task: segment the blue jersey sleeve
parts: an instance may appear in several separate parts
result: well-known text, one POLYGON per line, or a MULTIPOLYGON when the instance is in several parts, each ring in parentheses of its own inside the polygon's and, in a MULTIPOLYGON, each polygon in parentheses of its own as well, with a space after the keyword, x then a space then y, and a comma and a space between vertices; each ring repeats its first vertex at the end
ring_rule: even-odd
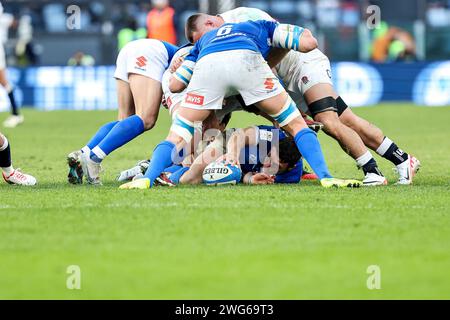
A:
POLYGON ((163 41, 161 41, 165 47, 168 53, 169 61, 169 65, 174 55, 180 48, 167 42, 163 41))
POLYGON ((273 39, 274 32, 277 27, 279 24, 278 22, 274 21, 263 20, 259 20, 255 22, 263 29, 267 32, 268 38, 273 39))
POLYGON ((197 62, 201 50, 200 45, 201 47, 201 41, 202 40, 198 41, 197 42, 191 50, 189 54, 185 59, 185 60, 195 62, 193 63, 197 62))
POLYGON ((275 178, 275 183, 281 183, 288 184, 299 183, 303 174, 303 165, 302 160, 300 160, 293 169, 281 174, 277 174, 275 178))

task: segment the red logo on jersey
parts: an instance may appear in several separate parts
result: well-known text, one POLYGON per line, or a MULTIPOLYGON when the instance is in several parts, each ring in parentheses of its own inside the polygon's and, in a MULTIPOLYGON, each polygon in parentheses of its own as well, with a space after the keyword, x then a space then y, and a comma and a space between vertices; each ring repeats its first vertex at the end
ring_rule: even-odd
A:
POLYGON ((272 78, 267 78, 265 82, 264 83, 266 89, 268 90, 272 90, 274 88, 275 84, 272 78))
POLYGON ((147 59, 143 56, 139 56, 141 57, 136 58, 136 65, 141 68, 145 66, 146 66, 147 62, 147 59))
POLYGON ((186 95, 185 102, 187 103, 202 106, 204 102, 204 96, 197 95, 189 93, 186 95))

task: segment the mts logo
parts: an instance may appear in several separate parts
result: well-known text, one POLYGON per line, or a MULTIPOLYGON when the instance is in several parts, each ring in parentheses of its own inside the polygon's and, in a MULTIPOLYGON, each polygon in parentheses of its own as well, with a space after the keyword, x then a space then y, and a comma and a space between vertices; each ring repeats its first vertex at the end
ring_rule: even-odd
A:
POLYGON ((188 93, 186 96, 185 101, 187 103, 197 105, 203 105, 204 101, 204 96, 195 95, 195 94, 188 93))

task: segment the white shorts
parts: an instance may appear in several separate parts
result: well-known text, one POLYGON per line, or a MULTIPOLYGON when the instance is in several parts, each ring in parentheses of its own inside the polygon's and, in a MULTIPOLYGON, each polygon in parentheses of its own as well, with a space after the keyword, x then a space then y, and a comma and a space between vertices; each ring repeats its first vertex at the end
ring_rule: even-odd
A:
POLYGON ((200 59, 195 66, 193 75, 187 89, 186 95, 182 103, 183 107, 195 109, 217 110, 222 109, 224 98, 233 95, 240 94, 247 106, 278 95, 285 90, 266 62, 259 53, 248 50, 233 50, 214 53, 205 56, 200 59))
POLYGON ((128 75, 131 73, 142 75, 160 82, 162 81, 162 77, 169 64, 169 58, 167 50, 160 40, 149 39, 141 39, 127 43, 120 51, 116 63, 116 69, 114 75, 115 78, 128 82, 128 75))
POLYGON ((285 85, 286 89, 291 92, 297 93, 303 95, 312 87, 318 84, 328 84, 333 85, 331 75, 331 68, 329 60, 320 50, 316 49, 308 53, 302 53, 294 51, 290 51, 287 55, 276 68, 278 74, 285 85))
POLYGON ((6 59, 5 52, 4 48, 3 43, 0 43, 0 70, 2 70, 6 69, 6 59))

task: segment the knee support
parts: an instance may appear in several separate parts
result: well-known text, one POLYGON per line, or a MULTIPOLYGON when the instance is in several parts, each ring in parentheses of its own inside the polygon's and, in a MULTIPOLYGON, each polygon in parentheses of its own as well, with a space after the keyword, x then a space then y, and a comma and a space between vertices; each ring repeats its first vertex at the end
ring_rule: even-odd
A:
POLYGON ((268 115, 270 116, 276 121, 277 121, 281 128, 285 126, 295 119, 295 118, 300 117, 300 113, 294 101, 289 97, 286 102, 281 111, 276 114, 272 114, 268 115))
POLYGON ((308 108, 311 113, 312 116, 314 117, 318 114, 323 112, 330 111, 338 112, 337 104, 335 99, 330 96, 316 101, 308 105, 308 108))
POLYGON ((177 114, 174 119, 170 130, 174 132, 184 139, 187 143, 189 143, 193 137, 195 128, 194 127, 194 123, 193 123, 177 114))
POLYGON ((338 116, 342 115, 342 114, 348 107, 348 106, 340 96, 336 99, 337 110, 338 116))

